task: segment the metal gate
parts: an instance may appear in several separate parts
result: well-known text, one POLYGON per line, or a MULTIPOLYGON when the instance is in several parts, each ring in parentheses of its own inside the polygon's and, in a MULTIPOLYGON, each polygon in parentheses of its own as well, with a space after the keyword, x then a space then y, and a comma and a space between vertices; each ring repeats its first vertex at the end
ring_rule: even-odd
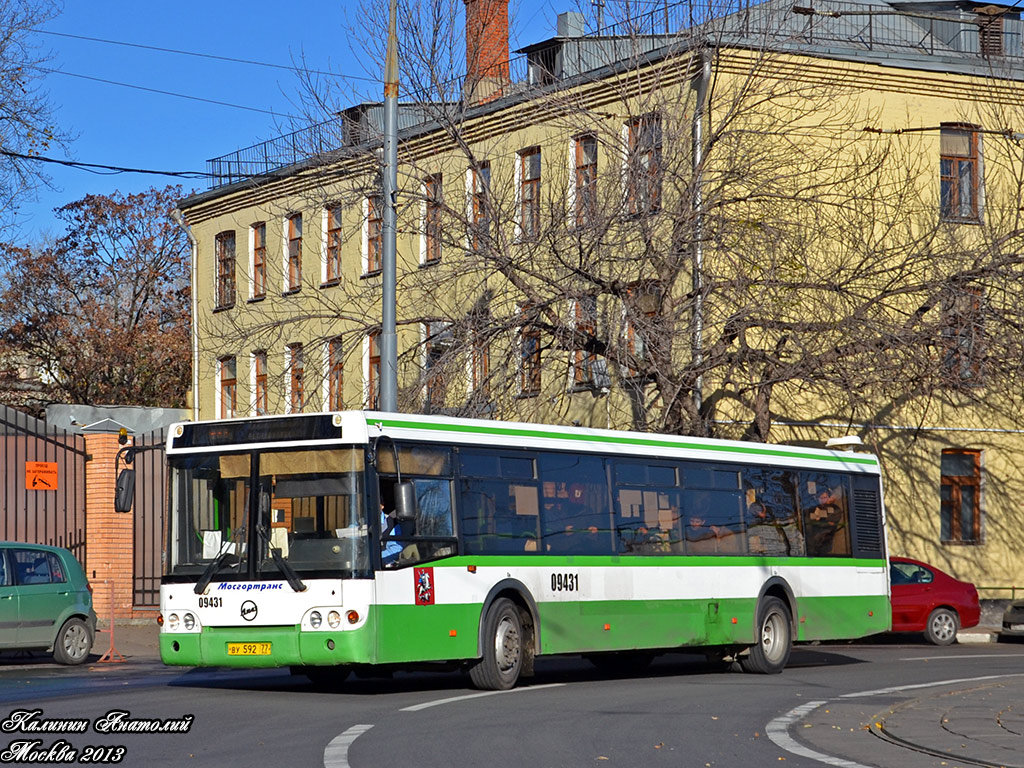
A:
POLYGON ((162 429, 136 438, 133 465, 136 476, 133 510, 133 606, 138 607, 158 606, 165 530, 165 510, 167 495, 167 477, 165 457, 166 432, 162 429))
POLYGON ((0 406, 0 466, 4 467, 0 513, 0 539, 60 546, 71 550, 86 568, 86 499, 85 476, 86 447, 84 437, 63 430, 47 429, 46 423, 7 406, 0 406))

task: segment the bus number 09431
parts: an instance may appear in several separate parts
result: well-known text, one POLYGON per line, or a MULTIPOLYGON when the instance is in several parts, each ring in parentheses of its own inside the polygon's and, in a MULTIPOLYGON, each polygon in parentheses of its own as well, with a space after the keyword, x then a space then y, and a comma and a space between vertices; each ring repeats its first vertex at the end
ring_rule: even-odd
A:
POLYGON ((579 574, 567 573, 551 573, 551 591, 568 591, 572 592, 579 591, 579 574))

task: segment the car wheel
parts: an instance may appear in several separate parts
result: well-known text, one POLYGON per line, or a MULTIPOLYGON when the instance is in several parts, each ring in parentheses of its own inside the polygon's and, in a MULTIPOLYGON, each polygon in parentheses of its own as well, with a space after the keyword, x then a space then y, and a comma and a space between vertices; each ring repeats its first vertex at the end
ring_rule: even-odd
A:
POLYGON ((925 637, 930 643, 940 646, 946 646, 951 644, 955 641, 959 627, 959 621, 956 612, 950 609, 940 607, 932 611, 927 621, 925 633, 925 637))
POLYGON ((55 660, 59 663, 67 665, 74 665, 83 663, 87 659, 92 647, 92 637, 87 626, 81 619, 71 618, 63 625, 58 633, 54 644, 53 655, 55 660))

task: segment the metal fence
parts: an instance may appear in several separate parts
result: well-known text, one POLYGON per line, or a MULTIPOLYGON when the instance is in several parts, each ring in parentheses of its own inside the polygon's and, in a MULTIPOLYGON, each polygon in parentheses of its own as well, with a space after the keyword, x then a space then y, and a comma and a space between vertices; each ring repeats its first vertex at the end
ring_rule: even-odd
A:
POLYGON ((0 483, 0 516, 0 539, 60 546, 71 550, 85 568, 86 510, 86 493, 85 472, 86 450, 84 437, 63 430, 47 429, 45 423, 6 406, 0 406, 0 466, 4 467, 3 479, 0 483))
POLYGON ((136 438, 132 462, 136 475, 133 509, 133 604, 137 608, 158 606, 165 530, 165 511, 167 495, 167 475, 165 457, 166 432, 162 429, 136 438))

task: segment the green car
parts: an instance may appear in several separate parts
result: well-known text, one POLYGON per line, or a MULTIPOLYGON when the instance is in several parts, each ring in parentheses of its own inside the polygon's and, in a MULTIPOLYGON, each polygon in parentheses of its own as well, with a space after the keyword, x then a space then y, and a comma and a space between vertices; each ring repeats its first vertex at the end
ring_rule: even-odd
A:
POLYGON ((80 564, 70 551, 59 547, 0 541, 0 650, 44 650, 52 648, 54 659, 61 664, 80 664, 86 660, 92 648, 97 618, 92 606, 92 589, 80 564))

